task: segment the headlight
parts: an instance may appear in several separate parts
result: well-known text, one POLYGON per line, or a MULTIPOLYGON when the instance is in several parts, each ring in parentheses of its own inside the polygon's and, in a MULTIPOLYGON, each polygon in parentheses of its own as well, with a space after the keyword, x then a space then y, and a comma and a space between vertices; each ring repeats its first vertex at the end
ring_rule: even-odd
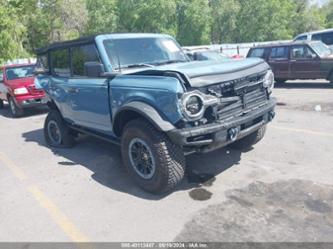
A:
POLYGON ((18 88, 14 89, 14 93, 15 95, 19 95, 28 94, 28 90, 24 87, 20 87, 22 88, 18 88))
POLYGON ((187 119, 188 118, 190 120, 197 120, 201 118, 202 118, 203 115, 205 110, 204 100, 202 96, 198 93, 195 93, 191 92, 193 93, 184 94, 184 95, 181 101, 182 109, 183 112, 187 119))
POLYGON ((269 93, 271 93, 274 87, 274 75, 272 71, 270 70, 268 70, 264 78, 263 85, 266 89, 267 88, 269 93))

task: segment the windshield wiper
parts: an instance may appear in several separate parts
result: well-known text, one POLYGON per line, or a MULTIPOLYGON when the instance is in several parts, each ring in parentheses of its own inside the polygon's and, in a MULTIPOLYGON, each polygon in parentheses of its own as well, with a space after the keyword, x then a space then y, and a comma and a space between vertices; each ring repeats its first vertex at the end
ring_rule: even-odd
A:
POLYGON ((127 65, 121 68, 129 68, 144 67, 154 67, 154 65, 143 63, 139 63, 137 64, 133 64, 127 65))
POLYGON ((155 63, 157 65, 163 65, 176 63, 189 62, 186 60, 166 60, 168 61, 163 61, 155 63))

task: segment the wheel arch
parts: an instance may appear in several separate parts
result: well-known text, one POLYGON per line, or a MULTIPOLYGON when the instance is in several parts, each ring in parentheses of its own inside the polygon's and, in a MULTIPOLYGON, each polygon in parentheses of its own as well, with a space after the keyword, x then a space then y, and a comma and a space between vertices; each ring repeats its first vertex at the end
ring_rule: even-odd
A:
POLYGON ((126 124, 130 121, 135 119, 142 118, 146 120, 154 126, 158 130, 164 132, 169 131, 175 129, 174 125, 162 118, 161 116, 155 108, 145 103, 137 101, 129 103, 120 108, 114 116, 113 121, 114 119, 113 126, 113 132, 119 137, 121 136, 124 128, 126 124))

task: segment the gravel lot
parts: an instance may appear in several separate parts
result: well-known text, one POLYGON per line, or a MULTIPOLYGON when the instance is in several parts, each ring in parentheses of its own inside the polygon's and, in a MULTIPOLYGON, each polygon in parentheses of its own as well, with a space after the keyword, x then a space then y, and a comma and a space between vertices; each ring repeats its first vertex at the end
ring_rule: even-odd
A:
POLYGON ((47 112, 42 109, 31 111, 25 117, 17 119, 10 118, 8 108, 0 111, 0 241, 58 241, 216 241, 333 241, 333 129, 333 91, 326 82, 290 82, 284 87, 277 88, 274 93, 279 102, 276 119, 270 126, 264 140, 252 150, 246 153, 226 148, 206 155, 192 155, 187 158, 188 172, 184 182, 173 192, 164 196, 152 196, 140 190, 131 181, 122 167, 119 148, 91 137, 82 137, 74 149, 62 149, 52 150, 45 145, 42 127, 47 112))

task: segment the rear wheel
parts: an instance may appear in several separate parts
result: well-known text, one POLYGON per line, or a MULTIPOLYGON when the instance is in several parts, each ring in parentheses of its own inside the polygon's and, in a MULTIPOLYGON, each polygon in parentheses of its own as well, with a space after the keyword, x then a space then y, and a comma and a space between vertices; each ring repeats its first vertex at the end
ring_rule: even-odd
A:
POLYGON ((8 98, 8 102, 10 109, 10 110, 12 117, 18 117, 22 116, 24 112, 23 109, 18 106, 15 101, 12 97, 10 97, 8 98))
POLYGON ((142 119, 136 119, 127 124, 124 130, 121 143, 121 150, 124 163, 125 166, 130 175, 139 186, 146 191, 151 193, 158 194, 166 192, 174 188, 183 178, 185 171, 185 160, 182 148, 172 143, 164 133, 158 131, 149 123, 142 119))
POLYGON ((235 149, 242 150, 247 150, 257 143, 262 140, 266 132, 266 126, 267 125, 263 126, 258 130, 243 138, 237 141, 230 145, 230 147, 235 149))
POLYGON ((2 99, 0 99, 0 109, 3 109, 4 107, 4 103, 2 99))
POLYGON ((74 137, 72 136, 70 128, 67 126, 61 115, 59 111, 55 110, 51 110, 48 115, 45 121, 44 128, 44 136, 46 141, 49 146, 54 147, 62 148, 71 147, 74 145, 74 137))

